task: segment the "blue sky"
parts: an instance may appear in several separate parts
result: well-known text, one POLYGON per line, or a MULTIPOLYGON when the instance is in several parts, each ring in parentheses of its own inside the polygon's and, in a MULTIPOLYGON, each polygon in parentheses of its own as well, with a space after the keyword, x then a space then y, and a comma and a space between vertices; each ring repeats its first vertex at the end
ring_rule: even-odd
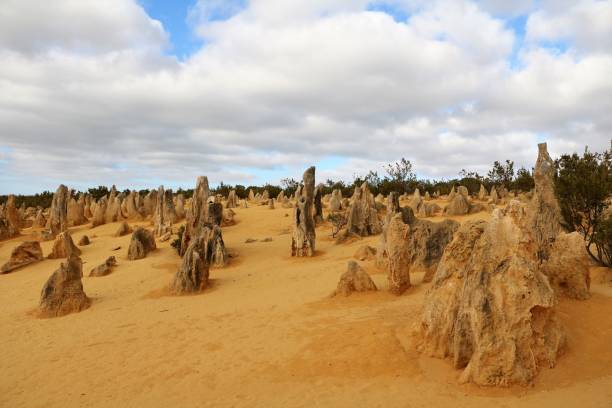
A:
POLYGON ((497 0, 207 0, 120 0, 87 2, 22 0, 6 4, 0 18, 0 189, 0 193, 54 190, 60 182, 79 189, 100 184, 142 188, 192 186, 198 175, 207 175, 213 185, 220 182, 246 184, 276 183, 284 177, 299 178, 306 167, 316 165, 319 182, 328 178, 348 180, 372 170, 384 174, 383 165, 406 157, 420 176, 434 178, 455 177, 462 168, 485 173, 494 160, 514 159, 516 166, 532 167, 538 141, 548 141, 551 154, 583 150, 585 144, 596 150, 608 148, 612 127, 609 117, 612 105, 612 0, 520 0, 510 3, 497 0))

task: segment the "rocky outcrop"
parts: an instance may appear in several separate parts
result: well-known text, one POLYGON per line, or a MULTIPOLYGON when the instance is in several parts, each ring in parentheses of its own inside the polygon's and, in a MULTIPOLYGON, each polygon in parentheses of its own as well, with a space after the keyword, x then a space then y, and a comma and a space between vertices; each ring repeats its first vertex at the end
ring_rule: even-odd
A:
POLYGON ((469 213, 470 209, 470 203, 467 198, 460 194, 456 193, 445 208, 444 213, 449 216, 465 215, 469 213))
POLYGON ((484 186, 481 183, 478 195, 478 199, 482 201, 485 201, 487 197, 487 192, 484 186))
POLYGON ((158 195, 158 191, 156 190, 152 190, 145 196, 143 200, 143 204, 144 212, 146 216, 153 216, 157 207, 158 195))
POLYGON ((32 225, 33 228, 45 228, 47 222, 45 217, 44 214, 44 210, 40 207, 37 211, 35 218, 32 225))
POLYGON ((100 277, 108 275, 113 272, 111 271, 117 264, 116 258, 113 256, 109 256, 105 262, 97 266, 91 270, 89 276, 92 277, 100 277))
POLYGON ((167 197, 163 186, 160 186, 158 189, 156 205, 153 217, 154 232, 155 236, 161 236, 171 230, 171 223, 166 218, 167 213, 166 208, 166 202, 167 197))
POLYGON ((39 305, 39 310, 41 317, 56 317, 65 315, 70 313, 82 311, 90 306, 90 301, 83 290, 82 281, 82 262, 80 258, 73 254, 52 274, 43 287, 39 305))
POLYGON ((189 245, 183 256, 181 264, 170 286, 171 293, 178 294, 196 293, 205 289, 208 285, 209 271, 211 255, 211 249, 207 245, 207 241, 201 236, 190 241, 189 245))
POLYGON ((173 196, 173 191, 170 189, 165 189, 164 192, 163 198, 164 205, 163 209, 164 213, 164 222, 171 228, 172 225, 176 223, 177 219, 173 196))
POLYGON ((123 219, 123 215, 121 209, 122 201, 118 194, 115 186, 113 185, 106 204, 107 204, 105 214, 105 223, 111 223, 119 221, 123 219))
POLYGON ((342 210, 342 194, 340 190, 336 189, 332 191, 331 197, 329 203, 329 211, 332 212, 337 212, 341 210, 342 210))
POLYGON ((176 204, 175 208, 176 220, 177 222, 182 220, 185 219, 185 199, 183 194, 178 194, 176 197, 176 204))
POLYGON ((410 231, 407 240, 411 270, 421 270, 425 272, 423 279, 424 282, 430 282, 441 259, 447 246, 453 239, 455 233, 459 228, 460 224, 456 221, 452 220, 444 220, 440 222, 434 222, 426 220, 415 220, 410 226, 410 231))
POLYGON ((314 194, 314 220, 315 224, 319 224, 324 221, 323 216, 322 198, 324 186, 323 184, 319 184, 315 189, 314 194))
POLYGON ((125 205, 125 214, 127 219, 135 221, 139 221, 144 220, 146 216, 146 212, 144 207, 140 207, 138 203, 140 195, 135 191, 131 191, 127 196, 124 201, 125 205))
POLYGON ((106 220, 107 201, 106 197, 101 197, 96 206, 94 212, 92 220, 92 228, 105 224, 106 220))
POLYGON ((359 236, 375 235, 382 232, 382 226, 377 212, 374 198, 369 190, 367 183, 363 183, 360 187, 356 187, 350 202, 350 205, 347 211, 347 225, 344 231, 340 232, 337 242, 343 241, 352 234, 359 236))
POLYGON ((549 258, 551 246, 561 231, 561 211, 554 192, 554 182, 555 166, 547 151, 547 146, 545 142, 538 145, 538 156, 533 173, 535 184, 534 194, 529 208, 530 214, 530 223, 533 229, 533 234, 537 250, 538 260, 543 261, 549 258))
POLYGON ((130 227, 126 221, 124 221, 120 223, 120 224, 114 235, 115 237, 119 237, 132 233, 133 231, 130 227))
POLYGON ((181 256, 183 256, 189 245, 191 238, 199 234, 200 229, 208 222, 208 199, 210 195, 208 180, 204 175, 197 178, 196 185, 192 198, 191 208, 187 211, 186 216, 185 230, 182 237, 181 246, 181 256))
POLYGON ((9 273, 15 270, 40 261, 43 259, 43 254, 39 241, 27 241, 22 243, 12 250, 9 261, 0 267, 0 273, 3 274, 9 273))
POLYGON ((135 260, 142 259, 146 257, 148 253, 156 249, 156 245, 154 236, 152 232, 148 230, 141 227, 139 227, 132 233, 131 241, 128 250, 127 256, 129 260, 135 260))
POLYGON ((577 231, 572 233, 562 233, 556 237, 555 241, 548 251, 548 258, 541 265, 541 270, 548 278, 550 283, 557 294, 574 299, 585 300, 590 297, 590 275, 589 270, 590 262, 588 254, 586 251, 583 238, 577 231))
POLYGON ((87 235, 83 235, 79 241, 78 244, 80 246, 86 246, 90 244, 90 240, 88 236, 87 235))
POLYGON ((315 224, 313 214, 314 186, 315 184, 315 168, 314 166, 307 169, 303 175, 303 181, 304 185, 296 203, 293 219, 294 223, 292 236, 291 255, 300 257, 305 256, 313 256, 315 251, 315 241, 316 237, 315 230, 315 224))
POLYGON ((226 208, 235 208, 238 206, 238 202, 236 192, 235 190, 231 190, 228 195, 226 203, 226 208))
POLYGON ((65 185, 60 185, 54 194, 46 227, 48 231, 47 233, 49 238, 53 239, 59 234, 67 230, 68 226, 68 211, 69 191, 65 185))
POLYGON ((50 259, 68 258, 72 255, 79 257, 81 255, 81 251, 74 243, 69 232, 70 231, 64 231, 57 236, 54 242, 51 253, 47 256, 50 259))
POLYGON ((85 216, 85 200, 83 195, 81 194, 77 201, 75 198, 71 198, 68 200, 67 213, 68 226, 77 226, 82 225, 87 223, 87 219, 85 216))
POLYGON ((404 221, 401 213, 396 213, 391 219, 386 231, 386 251, 388 258, 387 272, 388 272, 389 291, 394 294, 401 295, 406 289, 410 287, 410 263, 407 240, 411 228, 404 221))
POLYGON ((448 245, 436 272, 432 286, 426 295, 421 323, 422 342, 419 348, 426 353, 439 358, 451 357, 456 368, 464 369, 459 380, 485 385, 529 384, 541 367, 552 367, 563 347, 565 336, 554 312, 554 293, 545 275, 540 270, 532 247, 534 242, 526 223, 525 213, 516 200, 504 212, 498 209, 494 211, 490 222, 468 221, 461 226, 452 242, 448 245))
POLYGON ((268 209, 272 209, 271 210, 275 209, 274 200, 273 198, 269 198, 268 201, 268 209))
POLYGON ((368 245, 364 245, 360 247, 359 247, 353 256, 354 258, 359 260, 362 261, 374 260, 376 258, 377 250, 377 249, 368 245))
POLYGON ((359 292, 376 291, 377 287, 368 274, 354 261, 349 261, 347 271, 341 276, 336 289, 332 296, 348 296, 354 292, 359 292))

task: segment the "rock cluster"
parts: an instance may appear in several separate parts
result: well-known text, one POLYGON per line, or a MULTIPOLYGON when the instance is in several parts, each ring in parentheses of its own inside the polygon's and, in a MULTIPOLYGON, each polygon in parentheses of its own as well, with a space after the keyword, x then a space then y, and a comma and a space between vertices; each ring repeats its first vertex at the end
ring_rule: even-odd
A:
POLYGON ((378 234, 382 232, 382 226, 376 208, 375 200, 368 187, 367 183, 364 182, 360 187, 356 187, 347 211, 347 219, 346 228, 339 233, 337 242, 341 242, 351 235, 363 236, 374 235, 378 234))

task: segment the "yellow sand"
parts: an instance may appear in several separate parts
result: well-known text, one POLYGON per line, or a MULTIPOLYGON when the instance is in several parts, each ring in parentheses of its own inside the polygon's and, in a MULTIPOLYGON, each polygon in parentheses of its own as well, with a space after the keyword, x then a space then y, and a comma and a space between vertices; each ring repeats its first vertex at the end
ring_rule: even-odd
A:
MULTIPOLYGON (((458 372, 446 361, 424 357, 414 351, 412 336, 427 285, 420 284, 421 274, 411 276, 417 285, 399 298, 386 293, 386 275, 370 262, 360 262, 371 273, 381 292, 328 299, 356 248, 366 243, 376 247, 378 236, 338 247, 330 237, 330 225, 317 228, 317 256, 307 259, 290 258, 291 210, 252 205, 249 209, 235 209, 237 224, 223 229, 226 246, 238 255, 227 268, 211 270, 212 286, 199 296, 167 297, 163 289, 169 283, 180 260, 168 243, 158 243, 158 249, 142 260, 128 262, 126 255, 130 236, 112 237, 119 224, 72 228, 75 243, 86 232, 93 243, 83 248, 84 271, 83 286, 94 302, 89 310, 59 318, 39 319, 34 316, 42 285, 62 260, 47 260, 0 277, 0 407, 14 408, 21 407, 330 407, 612 407, 612 291, 607 283, 594 279, 590 301, 560 301, 559 313, 568 330, 569 347, 554 369, 543 369, 533 387, 493 389, 457 384, 458 372), (109 277, 88 278, 88 271, 111 255, 116 255, 119 265, 109 277), (274 241, 245 244, 245 238, 262 239, 270 236, 274 241)), ((0 262, 4 262, 18 242, 27 239, 27 235, 0 243, 0 262)), ((44 254, 49 253, 52 242, 42 243, 44 254)))

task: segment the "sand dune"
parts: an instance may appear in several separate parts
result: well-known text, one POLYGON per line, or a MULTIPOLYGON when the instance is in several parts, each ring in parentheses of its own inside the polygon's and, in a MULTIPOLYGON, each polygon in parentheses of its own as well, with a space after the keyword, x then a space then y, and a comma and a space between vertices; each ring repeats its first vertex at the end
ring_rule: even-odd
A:
MULTIPOLYGON (((225 244, 236 256, 227 268, 211 270, 212 286, 197 296, 168 296, 165 289, 181 260, 169 243, 158 242, 158 249, 142 260, 128 261, 126 257, 130 236, 112 237, 119 223, 105 225, 92 229, 86 226, 70 229, 76 243, 83 233, 89 235, 93 244, 82 248, 84 290, 94 303, 88 310, 54 319, 39 319, 34 315, 42 286, 62 260, 46 260, 0 277, 0 368, 0 407, 75 407, 262 406, 269 407, 304 406, 509 407, 612 407, 612 292, 610 284, 599 278, 603 271, 595 267, 591 299, 586 301, 560 300, 558 312, 568 332, 568 347, 554 369, 543 369, 532 387, 497 389, 457 384, 458 371, 447 361, 424 357, 415 351, 413 334, 428 284, 420 284, 422 273, 411 274, 417 284, 399 298, 383 291, 332 299, 328 298, 356 249, 363 244, 377 245, 378 235, 344 245, 334 245, 329 224, 317 228, 317 254, 312 258, 291 258, 290 251, 291 210, 264 206, 236 209, 236 225, 223 228, 225 244), (113 254, 120 264, 107 277, 87 278, 91 269, 113 254), (260 240, 253 243, 244 243, 248 237, 260 240)), ((387 289, 386 275, 371 262, 360 262, 381 289, 387 289)), ((26 229, 21 237, 0 243, 0 260, 8 259, 11 249, 28 238, 26 229)), ((451 217, 461 221, 471 217, 488 217, 483 211, 470 217, 451 217)), ((47 255, 53 242, 43 242, 43 251, 47 255)))

